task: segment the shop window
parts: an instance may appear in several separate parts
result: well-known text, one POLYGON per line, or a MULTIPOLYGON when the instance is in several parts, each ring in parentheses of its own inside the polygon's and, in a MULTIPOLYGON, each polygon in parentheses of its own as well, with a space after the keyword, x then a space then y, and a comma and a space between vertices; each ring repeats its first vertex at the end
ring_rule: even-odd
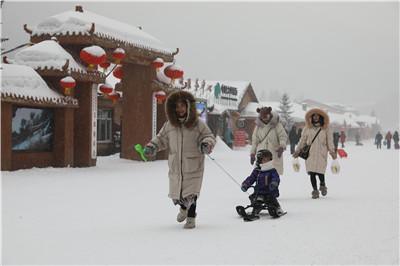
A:
POLYGON ((112 110, 103 109, 99 109, 98 111, 97 124, 97 141, 101 143, 111 143, 112 141, 112 110))
POLYGON ((12 151, 51 151, 53 147, 54 125, 54 114, 52 109, 48 108, 37 108, 15 107, 13 108, 12 129, 12 151))

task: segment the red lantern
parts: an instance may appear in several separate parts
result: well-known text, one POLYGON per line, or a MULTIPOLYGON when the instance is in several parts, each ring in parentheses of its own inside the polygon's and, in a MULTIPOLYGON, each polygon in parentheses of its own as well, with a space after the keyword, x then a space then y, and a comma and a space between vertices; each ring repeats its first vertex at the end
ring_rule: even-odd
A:
POLYGON ((163 59, 159 58, 156 58, 151 64, 152 67, 158 71, 159 71, 160 68, 164 66, 164 62, 163 59))
POLYGON ((157 92, 156 92, 154 96, 155 96, 156 99, 158 104, 162 104, 165 101, 166 97, 166 93, 163 91, 159 91, 157 92))
POLYGON ((110 94, 109 93, 108 98, 112 100, 113 104, 115 104, 120 98, 120 97, 119 93, 115 92, 114 92, 110 94))
POLYGON ((76 86, 76 82, 75 81, 71 76, 67 76, 60 80, 60 84, 61 86, 64 90, 64 94, 68 96, 70 96, 72 93, 72 89, 76 86))
POLYGON ((172 80, 170 81, 174 82, 175 79, 179 79, 179 78, 183 77, 184 72, 183 71, 180 67, 173 64, 169 66, 167 66, 164 70, 164 74, 172 80))
POLYGON ((120 65, 118 66, 117 66, 115 70, 113 72, 113 76, 119 79, 122 79, 123 77, 123 73, 122 66, 120 65))
POLYGON ((125 50, 121 48, 117 48, 113 51, 112 55, 115 60, 116 64, 118 64, 125 58, 126 54, 125 55, 125 50))
POLYGON ((102 84, 99 88, 99 89, 102 93, 108 95, 106 94, 110 94, 113 90, 113 87, 111 85, 107 84, 102 84))
POLYGON ((80 53, 80 58, 85 62, 88 64, 88 69, 94 69, 96 65, 103 63, 106 61, 106 55, 105 50, 98 46, 91 46, 89 47, 83 48, 80 53))
POLYGON ((99 66, 103 68, 104 70, 108 69, 109 65, 110 67, 110 62, 105 61, 105 62, 99 64, 99 66))

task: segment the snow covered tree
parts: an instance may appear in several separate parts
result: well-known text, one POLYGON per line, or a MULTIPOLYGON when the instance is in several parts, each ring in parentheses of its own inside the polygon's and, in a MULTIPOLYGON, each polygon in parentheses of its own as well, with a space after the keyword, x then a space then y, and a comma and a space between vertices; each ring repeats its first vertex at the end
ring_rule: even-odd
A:
POLYGON ((290 104, 290 100, 288 95, 286 94, 288 93, 284 93, 281 98, 278 113, 280 114, 280 118, 283 125, 287 131, 289 131, 293 123, 293 118, 292 120, 291 114, 294 112, 290 110, 292 106, 290 104))

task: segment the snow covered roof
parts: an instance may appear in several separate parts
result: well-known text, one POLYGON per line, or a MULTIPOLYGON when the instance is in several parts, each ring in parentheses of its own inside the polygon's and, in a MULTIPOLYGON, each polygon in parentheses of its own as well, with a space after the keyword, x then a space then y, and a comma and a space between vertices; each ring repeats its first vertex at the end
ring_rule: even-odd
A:
POLYGON ((2 64, 1 78, 1 89, 0 87, 2 101, 9 99, 19 101, 28 101, 38 103, 44 103, 62 105, 78 105, 78 101, 75 99, 70 97, 66 97, 48 87, 46 83, 35 70, 28 66, 7 64, 2 64))
MULTIPOLYGON (((332 124, 343 125, 344 123, 348 126, 353 128, 357 128, 365 126, 371 126, 375 124, 380 122, 374 117, 366 115, 357 115, 351 112, 338 113, 323 109, 329 114, 330 120, 332 124)), ((255 111, 259 107, 268 106, 272 107, 272 111, 279 111, 280 102, 274 101, 276 102, 272 102, 249 103, 246 108, 242 111, 241 116, 246 117, 257 117, 259 114, 255 111)), ((311 109, 308 105, 307 110, 304 110, 302 104, 294 102, 289 103, 291 106, 290 111, 292 112, 290 115, 295 122, 300 122, 304 121, 306 112, 311 109)))
POLYGON ((86 72, 86 68, 76 62, 74 58, 60 45, 56 41, 52 40, 46 40, 24 49, 15 54, 13 62, 20 65, 26 65, 31 67, 35 69, 50 69, 63 70, 63 68, 66 64, 67 60, 69 60, 68 69, 73 71, 86 72))
POLYGON ((137 27, 115 20, 90 12, 86 10, 81 10, 84 12, 76 11, 69 11, 46 18, 32 29, 32 36, 38 36, 47 34, 56 36, 59 35, 84 35, 91 36, 92 25, 94 22, 94 30, 93 34, 101 37, 108 38, 130 43, 137 47, 149 50, 160 52, 166 54, 171 54, 175 51, 163 45, 161 41, 137 27))
POLYGON ((246 91, 252 84, 248 81, 229 81, 191 80, 184 81, 189 83, 185 90, 190 92, 197 98, 203 99, 207 100, 207 104, 209 107, 214 106, 212 113, 215 114, 219 114, 227 110, 238 110, 246 91))

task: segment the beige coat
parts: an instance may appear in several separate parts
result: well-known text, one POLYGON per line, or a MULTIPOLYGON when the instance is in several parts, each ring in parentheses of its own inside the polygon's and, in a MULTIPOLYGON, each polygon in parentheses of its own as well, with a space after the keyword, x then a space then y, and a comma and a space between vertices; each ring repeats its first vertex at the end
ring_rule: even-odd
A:
POLYGON ((329 126, 329 116, 323 110, 315 108, 310 110, 306 114, 306 125, 302 132, 302 136, 296 149, 297 154, 303 146, 304 147, 306 144, 310 145, 314 137, 318 131, 322 127, 316 127, 312 125, 311 120, 311 114, 317 113, 323 117, 324 117, 324 124, 320 132, 311 146, 309 156, 305 163, 307 172, 312 172, 324 174, 326 172, 328 152, 332 154, 334 153, 333 137, 332 132, 329 126))
POLYGON ((268 124, 263 123, 258 117, 256 121, 256 126, 253 132, 252 139, 252 144, 251 153, 255 155, 258 150, 267 149, 272 153, 273 157, 273 164, 279 175, 283 175, 283 154, 279 159, 278 156, 277 151, 279 147, 286 149, 286 146, 288 137, 286 132, 283 126, 279 121, 279 115, 274 112, 272 114, 273 116, 271 120, 268 124), (265 137, 268 132, 268 135, 265 139, 265 137))
POLYGON ((157 135, 157 136, 150 141, 157 146, 157 151, 168 149, 169 183, 169 198, 179 200, 191 195, 199 196, 203 178, 204 166, 204 155, 200 150, 200 143, 205 142, 213 146, 215 145, 215 138, 211 131, 206 124, 197 117, 195 102, 193 96, 188 93, 183 91, 179 91, 170 95, 167 100, 166 105, 168 120, 157 135), (183 98, 188 100, 190 107, 187 119, 183 124, 178 122, 175 113, 173 104, 178 99, 183 98))

